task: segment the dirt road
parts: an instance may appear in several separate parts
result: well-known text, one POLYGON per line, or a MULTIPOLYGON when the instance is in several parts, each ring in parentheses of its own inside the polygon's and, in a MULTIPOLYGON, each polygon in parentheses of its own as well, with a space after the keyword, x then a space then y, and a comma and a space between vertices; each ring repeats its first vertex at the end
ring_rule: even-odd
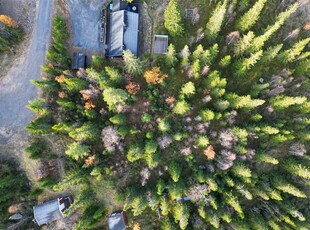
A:
POLYGON ((44 62, 46 49, 49 41, 50 33, 53 0, 41 0, 37 2, 36 14, 29 45, 22 55, 15 62, 7 74, 7 75, 0 79, 0 156, 11 156, 17 159, 27 174, 30 180, 33 180, 36 170, 40 165, 40 161, 31 161, 23 151, 27 145, 28 135, 24 128, 30 121, 33 118, 34 114, 25 107, 29 101, 37 97, 38 91, 36 87, 29 81, 35 79, 40 79, 41 71, 40 67, 44 62))
POLYGON ((41 71, 40 66, 44 63, 45 54, 49 39, 51 19, 52 0, 41 0, 38 5, 34 28, 30 44, 24 55, 18 60, 16 62, 5 77, 1 79, 0 84, 0 143, 9 143, 10 138, 16 134, 25 133, 23 130, 25 125, 33 118, 33 113, 25 107, 30 99, 34 99, 37 95, 37 90, 34 85, 31 84, 30 80, 36 79, 40 78, 41 71))

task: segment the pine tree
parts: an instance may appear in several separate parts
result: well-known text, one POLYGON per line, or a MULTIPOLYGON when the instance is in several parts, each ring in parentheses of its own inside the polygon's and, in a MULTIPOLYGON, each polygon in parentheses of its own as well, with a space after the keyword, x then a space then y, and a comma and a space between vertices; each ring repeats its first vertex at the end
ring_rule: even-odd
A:
POLYGON ((82 143, 77 142, 73 142, 73 143, 69 145, 67 150, 65 151, 66 155, 67 155, 75 160, 78 160, 88 155, 90 151, 89 150, 89 146, 81 144, 82 143))
POLYGON ((188 103, 184 100, 180 100, 178 101, 177 101, 173 109, 173 111, 175 114, 182 115, 186 114, 190 109, 190 107, 188 103))
POLYGON ((234 52, 235 56, 239 56, 243 54, 246 50, 250 48, 252 40, 253 40, 255 36, 253 32, 251 31, 249 31, 246 35, 242 35, 244 36, 236 42, 234 46, 234 52))
POLYGON ((224 0, 223 4, 219 3, 213 12, 206 26, 205 35, 209 42, 210 42, 214 41, 217 37, 221 29, 222 25, 224 21, 226 11, 227 1, 228 0, 224 0))
POLYGON ((241 109, 239 108, 249 109, 253 109, 265 103, 265 101, 260 99, 252 99, 249 95, 245 96, 239 96, 233 93, 229 93, 227 96, 227 100, 228 100, 232 108, 241 109))
POLYGON ((282 110, 287 108, 293 105, 300 105, 304 103, 307 99, 306 97, 296 96, 297 97, 285 96, 281 95, 270 99, 269 101, 272 106, 276 109, 278 110, 282 110))
POLYGON ((306 38, 294 44, 292 48, 284 51, 283 52, 279 54, 279 59, 282 63, 286 64, 290 62, 292 62, 300 55, 302 51, 305 47, 310 41, 310 38, 306 38))
POLYGON ((162 195, 164 190, 165 190, 166 186, 164 180, 160 178, 157 182, 156 186, 157 188, 157 193, 158 195, 162 195))
POLYGON ((182 166, 178 163, 174 161, 170 163, 168 169, 172 179, 174 182, 178 182, 179 179, 182 171, 182 166))
POLYGON ((292 158, 290 159, 288 159, 282 162, 282 165, 286 171, 295 175, 301 177, 305 179, 310 179, 310 168, 301 164, 297 161, 292 158))
POLYGON ((255 156, 255 160, 259 161, 260 162, 268 163, 273 164, 275 165, 279 163, 279 161, 275 158, 266 153, 259 153, 261 154, 256 154, 255 156))
POLYGON ((46 100, 42 98, 38 98, 36 99, 35 99, 31 101, 29 101, 29 103, 26 107, 34 112, 38 115, 41 116, 48 115, 50 112, 47 107, 46 102, 46 100))
POLYGON ((176 56, 176 52, 175 48, 173 44, 169 44, 167 52, 165 56, 166 61, 166 65, 171 68, 172 67, 174 67, 178 60, 176 56))
POLYGON ((186 229, 187 225, 188 225, 188 221, 190 214, 189 209, 186 204, 182 203, 177 203, 174 207, 174 218, 176 222, 179 221, 179 225, 182 230, 186 229))
POLYGON ((61 84, 62 87, 67 90, 71 93, 78 93, 78 92, 87 88, 88 88, 89 83, 84 79, 78 78, 65 78, 64 80, 65 84, 61 84))
POLYGON ((271 62, 275 57, 276 59, 276 57, 282 48, 283 46, 283 44, 278 44, 280 45, 273 46, 268 48, 263 54, 262 59, 261 57, 260 62, 264 64, 267 63, 271 62))
POLYGON ((238 197, 233 196, 233 194, 231 193, 226 193, 228 192, 224 193, 224 198, 227 204, 228 204, 238 213, 241 218, 244 218, 244 214, 239 202, 237 198, 238 197))
POLYGON ((208 122, 214 119, 215 118, 215 114, 212 110, 208 109, 200 111, 199 115, 200 115, 203 120, 203 121, 208 122))
POLYGON ((128 122, 128 116, 124 114, 117 114, 115 115, 109 119, 112 123, 112 124, 120 126, 121 125, 126 125, 128 122))
POLYGON ((121 106, 125 105, 129 95, 128 94, 125 90, 121 89, 110 88, 106 88, 103 92, 103 97, 104 101, 108 104, 110 112, 111 111, 115 111, 117 110, 117 106, 121 106))
POLYGON ((52 125, 51 120, 49 117, 43 116, 45 117, 40 117, 33 120, 25 127, 26 130, 33 134, 45 134, 50 133, 54 130, 52 130, 52 125))
POLYGON ((292 195, 296 197, 302 198, 306 198, 307 197, 304 192, 299 189, 286 181, 284 178, 280 177, 275 177, 273 181, 273 184, 275 188, 285 193, 291 194, 292 195))
POLYGON ((193 60, 201 59, 202 58, 204 53, 204 49, 202 45, 200 44, 195 48, 197 49, 193 52, 192 57, 193 60))
POLYGON ((232 173, 236 176, 242 178, 248 178, 252 176, 251 170, 248 167, 241 163, 235 163, 232 168, 232 173))
POLYGON ((260 50, 264 45, 267 40, 279 29, 290 16, 292 14, 296 11, 298 7, 298 3, 294 3, 296 4, 290 6, 287 10, 281 13, 277 16, 275 24, 271 26, 268 26, 265 32, 261 35, 253 39, 252 44, 250 51, 252 52, 256 52, 260 50))
POLYGON ((259 18, 261 12, 267 0, 258 0, 253 6, 252 8, 251 8, 244 14, 240 17, 237 23, 237 29, 241 31, 242 32, 249 30, 256 22, 259 18))
POLYGON ((181 94, 182 94, 189 97, 195 94, 195 87, 194 83, 190 81, 191 82, 188 82, 182 86, 181 90, 181 94))
POLYGON ((164 17, 165 21, 164 23, 165 27, 168 31, 172 37, 181 36, 184 30, 182 22, 180 10, 178 6, 177 0, 171 0, 168 5, 164 13, 164 17))
POLYGON ((259 61, 263 54, 263 51, 261 50, 257 52, 252 54, 251 55, 249 58, 243 58, 237 61, 235 66, 236 68, 236 70, 235 75, 238 77, 242 77, 246 76, 247 72, 259 61))
POLYGON ((70 131, 68 135, 72 138, 78 141, 87 141, 94 142, 100 139, 100 133, 101 129, 99 124, 93 123, 89 121, 89 122, 84 123, 83 125, 70 131))
POLYGON ((160 204, 161 214, 164 216, 168 215, 170 211, 170 209, 169 200, 164 196, 162 196, 160 200, 160 204))
POLYGON ((142 61, 138 58, 129 50, 124 50, 123 53, 124 67, 127 72, 134 75, 138 76, 143 74, 144 68, 142 61))

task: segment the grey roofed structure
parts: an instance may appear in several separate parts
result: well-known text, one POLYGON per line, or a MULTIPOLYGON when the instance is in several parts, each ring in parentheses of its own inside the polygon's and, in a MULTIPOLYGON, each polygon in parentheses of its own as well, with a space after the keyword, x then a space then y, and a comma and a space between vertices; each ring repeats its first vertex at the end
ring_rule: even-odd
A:
POLYGON ((86 55, 82 53, 75 53, 73 54, 72 69, 76 70, 81 68, 85 69, 86 63, 86 55))
POLYGON ((63 218, 63 215, 61 211, 60 211, 58 199, 55 199, 41 204, 33 207, 35 221, 40 227, 41 225, 49 223, 58 219, 63 218))
POLYGON ((112 10, 113 12, 122 10, 126 10, 128 6, 128 4, 127 0, 113 0, 113 8, 112 10))
POLYGON ((128 11, 122 10, 121 11, 111 12, 110 16, 109 25, 109 34, 107 56, 112 57, 122 56, 123 50, 130 50, 134 55, 138 56, 138 46, 139 24, 139 14, 128 11))
POLYGON ((155 35, 154 38, 154 54, 165 54, 167 53, 168 45, 168 35, 155 35))
POLYGON ((111 217, 108 217, 108 222, 109 230, 125 230, 126 228, 126 223, 125 221, 124 212, 120 212, 122 213, 114 213, 109 216, 111 217))

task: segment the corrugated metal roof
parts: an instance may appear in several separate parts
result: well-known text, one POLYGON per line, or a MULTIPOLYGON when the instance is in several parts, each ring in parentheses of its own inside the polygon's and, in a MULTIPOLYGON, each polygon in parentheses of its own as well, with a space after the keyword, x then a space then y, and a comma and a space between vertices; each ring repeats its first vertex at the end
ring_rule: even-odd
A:
POLYGON ((139 14, 127 11, 125 13, 125 22, 124 41, 125 48, 126 50, 128 49, 134 54, 137 56, 138 56, 138 43, 139 23, 139 14))
POLYGON ((110 20, 109 22, 110 26, 109 34, 110 32, 109 41, 108 56, 122 56, 123 50, 129 49, 132 53, 138 56, 138 52, 139 20, 139 14, 127 11, 121 10, 123 11, 112 12, 110 16, 110 20))
POLYGON ((113 213, 108 219, 109 230, 125 230, 126 228, 124 219, 123 215, 123 211, 122 213, 113 213))
POLYGON ((167 53, 168 43, 168 36, 166 35, 155 35, 154 38, 154 53, 157 54, 165 54, 167 53))
POLYGON ((63 216, 59 209, 58 199, 55 199, 41 204, 33 207, 34 215, 34 217, 38 225, 41 226, 41 225, 49 223, 58 219, 63 218, 63 216))
POLYGON ((109 56, 122 56, 123 46, 124 26, 124 11, 119 11, 111 13, 110 28, 110 37, 109 52, 109 56))

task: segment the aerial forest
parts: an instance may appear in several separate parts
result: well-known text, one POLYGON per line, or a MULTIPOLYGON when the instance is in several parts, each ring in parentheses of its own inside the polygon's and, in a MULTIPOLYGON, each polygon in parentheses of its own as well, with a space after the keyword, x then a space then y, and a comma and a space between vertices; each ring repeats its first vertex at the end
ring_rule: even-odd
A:
POLYGON ((169 35, 169 46, 166 54, 157 55, 146 53, 136 57, 128 50, 124 51, 122 59, 116 61, 96 56, 92 56, 92 65, 85 69, 71 70, 71 60, 67 50, 69 34, 65 20, 58 16, 53 19, 52 43, 47 53, 47 63, 42 68, 44 72, 43 79, 32 81, 41 91, 41 96, 29 102, 28 108, 36 113, 36 118, 25 127, 33 137, 33 142, 27 149, 29 157, 46 159, 53 157, 44 141, 47 136, 55 136, 65 141, 65 176, 61 178, 47 178, 45 188, 59 192, 70 191, 74 196, 74 202, 66 212, 68 216, 78 211, 81 215, 75 229, 93 229, 106 224, 106 217, 114 211, 108 200, 127 212, 129 229, 160 229, 164 230, 181 229, 217 229, 256 230, 310 229, 310 215, 309 189, 310 181, 310 69, 309 28, 303 27, 295 39, 282 39, 283 28, 298 8, 298 2, 288 5, 280 11, 275 11, 273 1, 261 0, 252 1, 234 0, 215 1, 204 8, 199 9, 200 19, 191 21, 187 20, 181 7, 184 1, 170 0, 165 11, 162 31, 169 35))

